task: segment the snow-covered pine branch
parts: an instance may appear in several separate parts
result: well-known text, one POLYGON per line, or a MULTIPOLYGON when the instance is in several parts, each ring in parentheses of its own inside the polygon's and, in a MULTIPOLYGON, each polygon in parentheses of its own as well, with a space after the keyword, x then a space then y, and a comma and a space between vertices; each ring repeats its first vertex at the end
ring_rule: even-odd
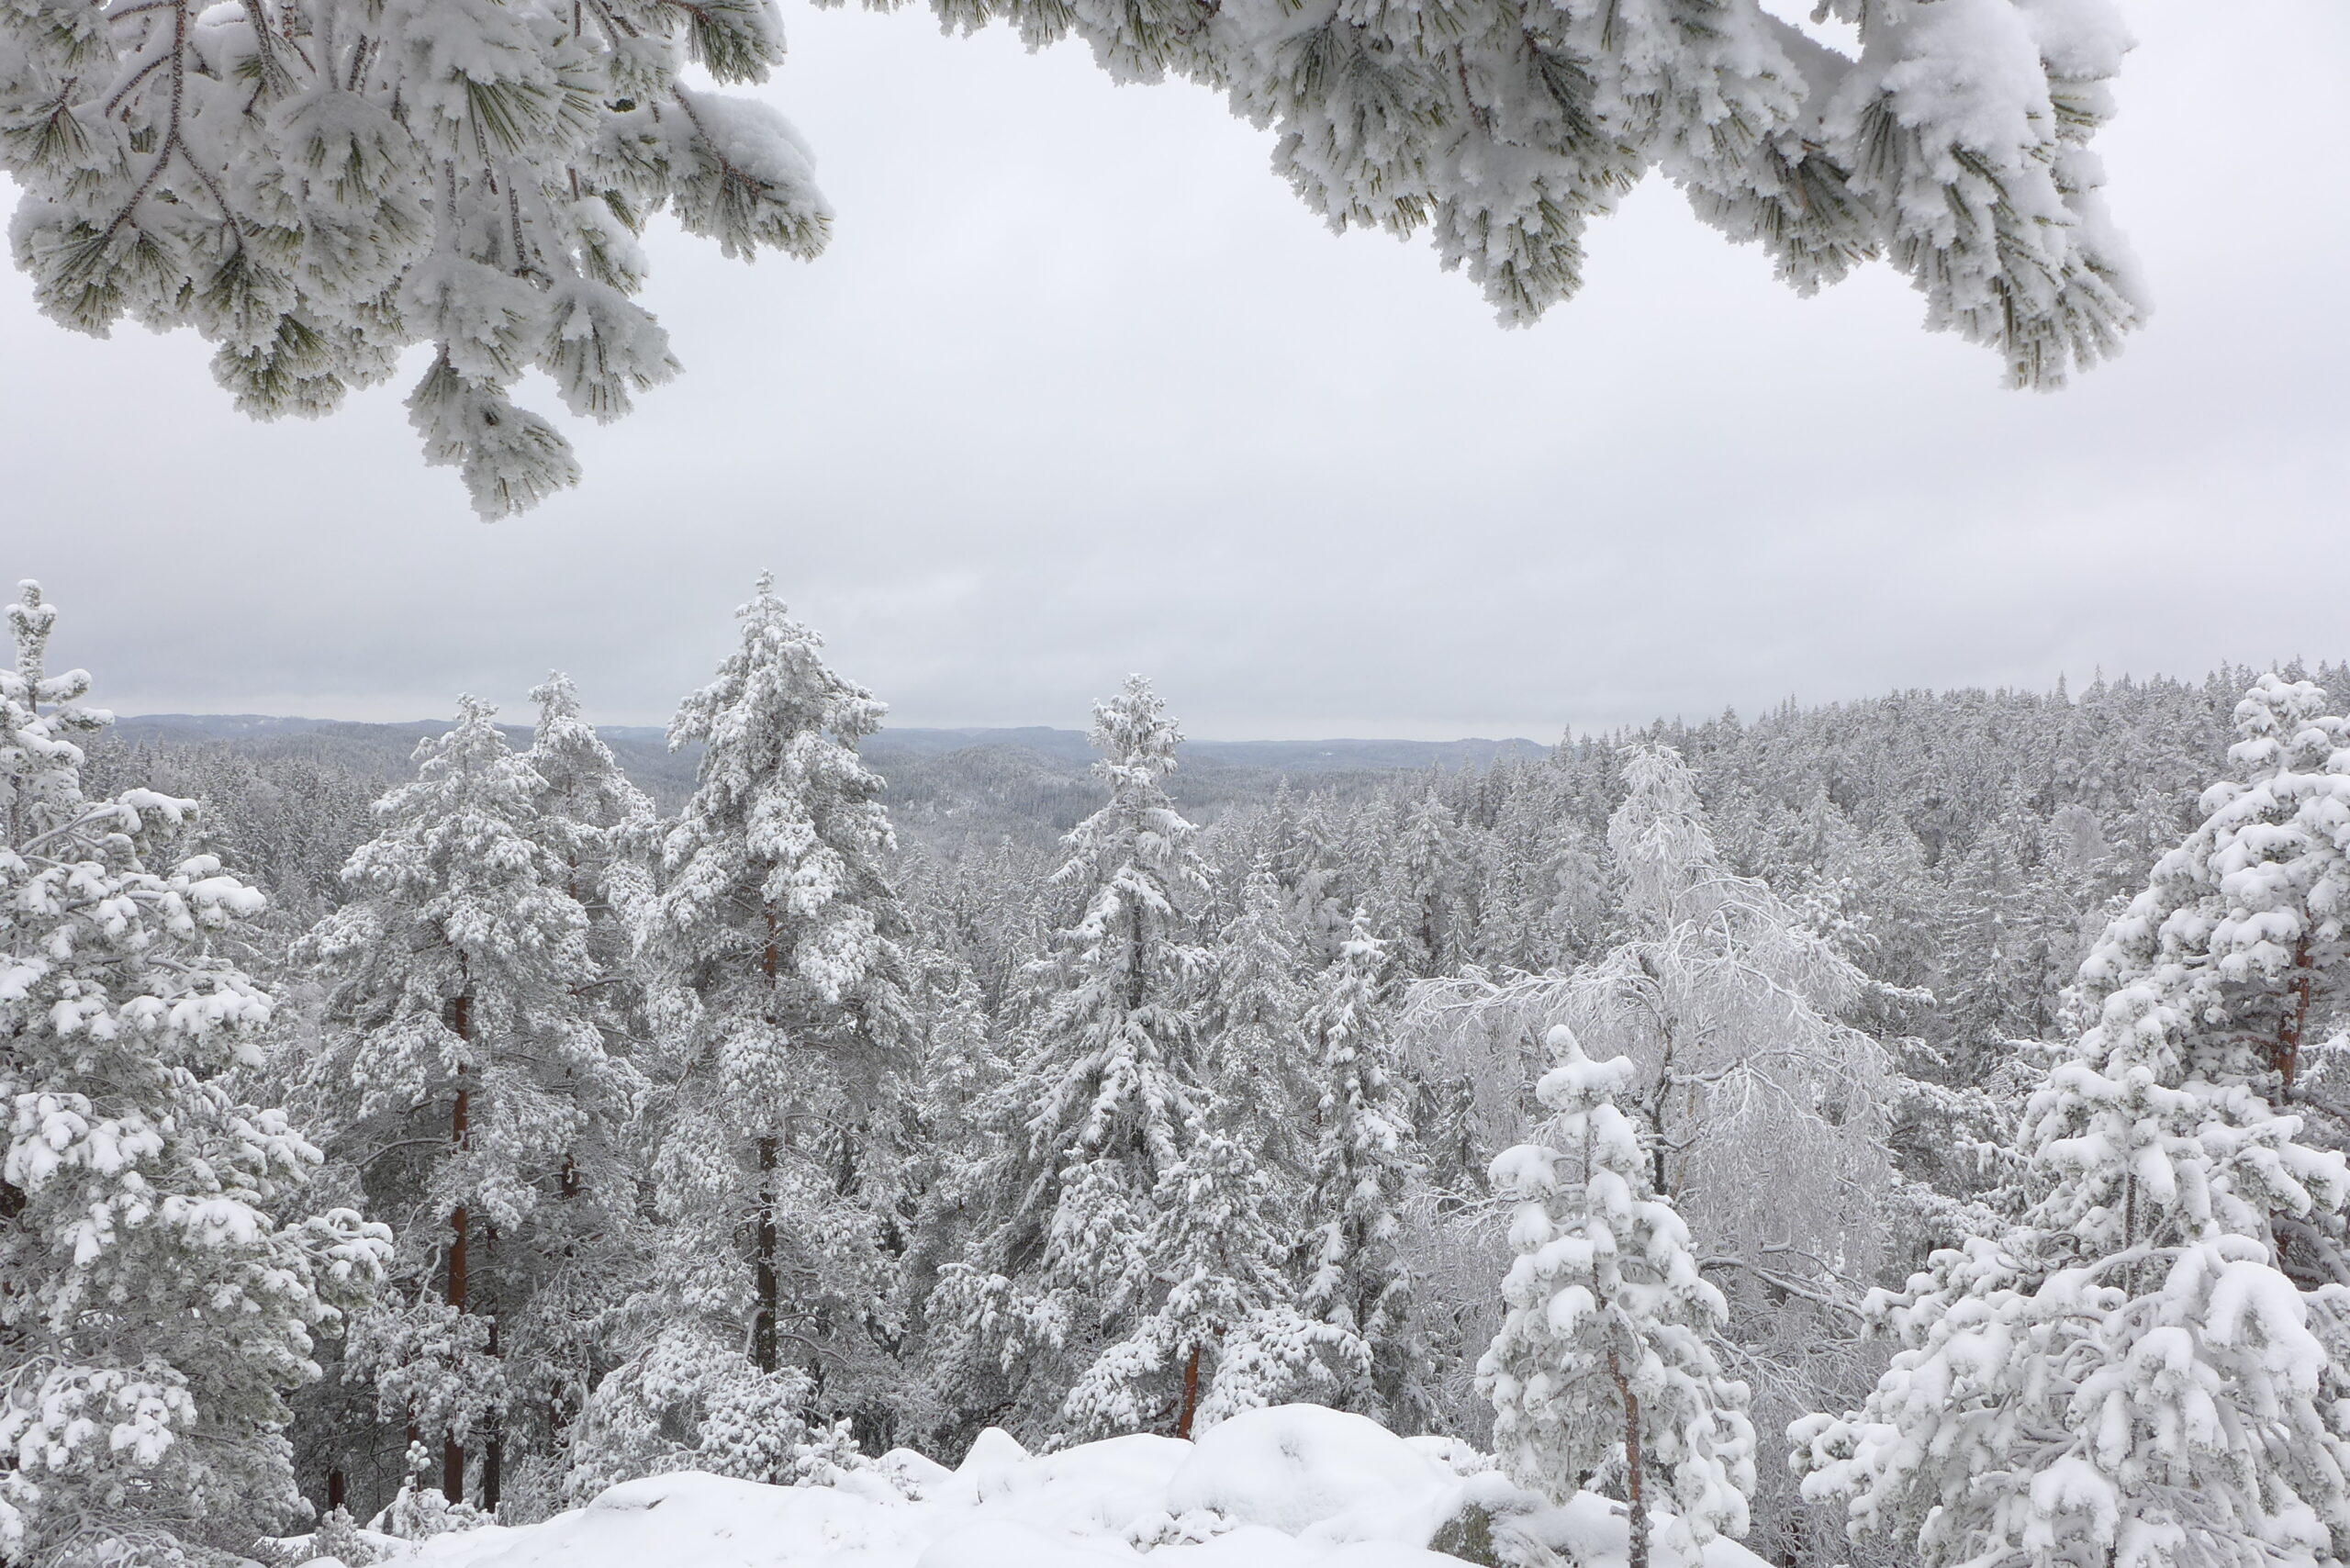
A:
POLYGON ((688 83, 688 64, 720 84, 762 81, 782 54, 781 18, 768 0, 35 0, 0 11, 0 167, 22 192, 11 241, 43 311, 64 326, 102 336, 126 318, 158 330, 189 326, 216 345, 213 374, 241 409, 258 418, 330 413, 349 389, 386 380, 411 345, 432 351, 408 406, 429 463, 455 465, 485 518, 523 510, 579 477, 569 444, 549 421, 509 400, 525 372, 543 371, 572 413, 609 421, 678 370, 663 329, 637 300, 649 265, 637 240, 648 214, 664 207, 732 257, 770 249, 805 257, 822 250, 831 221, 805 145, 768 105, 688 83))
MULTIPOLYGON (((609 421, 679 369, 662 328, 637 300, 649 267, 637 238, 648 214, 664 207, 729 255, 818 252, 831 224, 806 145, 766 103, 694 84, 688 65, 721 85, 761 81, 783 51, 774 0, 26 0, 0 10, 0 168, 22 191, 12 250, 52 319, 100 336, 126 318, 160 330, 189 326, 217 346, 214 375, 242 410, 260 418, 330 412, 348 390, 388 378, 409 346, 432 350, 408 405, 429 463, 456 465, 483 516, 524 510, 580 476, 567 441, 509 394, 523 373, 543 371, 572 413, 609 421)), ((1008 21, 1034 44, 1073 34, 1121 81, 1181 76, 1226 92, 1236 113, 1276 132, 1275 165, 1331 225, 1430 232, 1443 265, 1465 269, 1507 322, 1528 322, 1580 287, 1584 229, 1653 170, 1683 188, 1698 216, 1734 241, 1761 244, 1785 282, 1807 293, 1884 257, 1927 297, 1927 324, 1993 347, 2015 386, 2052 386, 2112 352, 2143 315, 2121 242, 2104 218, 2093 139, 2129 39, 2106 0, 1824 0, 1823 10, 1859 28, 1859 58, 1848 59, 1772 17, 1758 0, 1459 0, 1435 7, 1355 0, 1149 0, 1100 6, 1049 0, 933 0, 950 27, 1008 21)))
POLYGON ((1443 266, 1466 271, 1506 323, 1530 322, 1581 286, 1585 229, 1653 171, 1682 189, 1697 216, 1736 242, 1760 244, 1785 283, 1807 294, 1875 258, 1890 262, 1927 298, 1926 325, 1993 348, 2015 386, 2052 386, 2113 353, 2143 314, 2124 247, 2102 209, 2100 164, 2087 144, 2113 111, 2109 87, 2132 40, 2108 0, 1822 0, 1822 15, 1857 26, 1857 59, 1822 46, 1751 0, 1475 0, 1432 6, 1367 0, 1142 0, 1122 5, 1069 5, 1060 0, 932 0, 943 22, 967 29, 1005 19, 1033 43, 1076 36, 1119 81, 1193 80, 1226 93, 1236 113, 1276 133, 1274 165, 1332 227, 1429 233, 1443 266))

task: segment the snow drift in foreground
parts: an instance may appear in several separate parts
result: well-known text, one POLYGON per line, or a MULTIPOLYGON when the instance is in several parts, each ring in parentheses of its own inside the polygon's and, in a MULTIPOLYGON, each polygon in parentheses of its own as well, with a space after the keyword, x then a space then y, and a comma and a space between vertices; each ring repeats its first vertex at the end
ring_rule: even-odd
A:
MULTIPOLYGON (((1459 1520, 1481 1507, 1491 1518, 1491 1543, 1502 1562, 1606 1568, 1624 1562, 1628 1530, 1620 1506, 1587 1493, 1557 1508, 1510 1484, 1481 1453, 1450 1439, 1399 1439, 1366 1418, 1315 1406, 1286 1406, 1237 1415, 1193 1441, 1136 1434, 1034 1457, 1001 1430, 985 1432, 956 1471, 901 1449, 825 1486, 779 1487, 689 1472, 654 1476, 610 1488, 587 1506, 525 1528, 487 1528, 398 1545, 385 1568, 1133 1568, 1147 1554, 1153 1568, 1460 1568, 1460 1559, 1428 1551, 1432 1539, 1459 1540, 1459 1520)), ((1673 1551, 1662 1518, 1651 1558, 1659 1568, 1764 1568, 1761 1559, 1730 1541, 1716 1540, 1690 1558, 1673 1551)))

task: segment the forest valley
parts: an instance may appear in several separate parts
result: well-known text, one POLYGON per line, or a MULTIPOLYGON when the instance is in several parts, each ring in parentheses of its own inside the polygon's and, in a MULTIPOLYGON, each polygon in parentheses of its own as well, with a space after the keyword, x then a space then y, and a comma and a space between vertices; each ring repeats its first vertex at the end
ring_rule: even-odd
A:
MULTIPOLYGON (((1779 1564, 2330 1564, 2350 1554, 2350 667, 2243 671, 2050 693, 1926 692, 1583 738, 1478 766, 1249 780, 1187 816, 1176 723, 1139 677, 1095 708, 1083 814, 1053 820, 1076 785, 993 746, 912 759, 926 802, 893 830, 878 700, 833 671, 763 578, 733 649, 668 727, 679 770, 634 778, 560 674, 537 688, 527 735, 470 696, 392 787, 329 748, 110 737, 82 671, 49 672, 55 610, 30 583, 9 610, 17 667, 0 674, 0 1063, 11 1123, 0 1202, 0 1551, 13 1568, 374 1557, 488 1524, 577 1530, 674 1496, 676 1529, 738 1483, 936 1501, 957 1476, 1164 1442, 1152 1498, 1210 1493, 1325 1441, 1338 1477, 1436 1463, 1501 1511, 1614 1507, 1632 1568, 1731 1537, 1779 1564), (1234 1460, 1183 1483, 1222 1430, 1234 1460)), ((1574 1545, 1497 1529, 1458 1553, 1520 1567, 1574 1545)))

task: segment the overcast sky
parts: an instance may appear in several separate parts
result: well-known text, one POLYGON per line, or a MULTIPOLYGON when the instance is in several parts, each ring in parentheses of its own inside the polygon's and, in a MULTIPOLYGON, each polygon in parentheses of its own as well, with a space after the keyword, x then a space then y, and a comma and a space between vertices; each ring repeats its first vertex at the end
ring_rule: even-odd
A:
POLYGON ((97 675, 96 700, 118 710, 420 718, 471 689, 523 714, 522 692, 550 666, 569 669, 599 719, 657 722, 727 647, 733 608, 761 567, 901 723, 1074 725, 1131 668, 1152 674, 1192 734, 1213 737, 1525 735, 1922 686, 2015 684, 2348 655, 2350 187, 2338 154, 2350 85, 2350 10, 2338 0, 2132 0, 2140 37, 2104 155, 2159 313, 2121 358, 2056 396, 2004 392, 1988 353, 1919 330, 1917 297, 1881 267, 1807 302, 1775 286, 1760 254, 1724 244, 1656 181, 1593 233, 1586 291, 1531 331, 1497 329, 1473 288, 1414 242, 1327 233, 1267 168, 1268 143, 1200 88, 1112 86, 1074 47, 1028 56, 1005 34, 943 39, 923 13, 823 12, 786 0, 793 56, 772 90, 816 148, 838 235, 821 262, 741 264, 665 230, 649 291, 688 373, 607 430, 571 421, 541 384, 522 398, 565 422, 588 472, 583 487, 518 521, 477 522, 451 471, 423 469, 399 405, 408 376, 320 424, 252 425, 229 410, 192 336, 81 339, 37 317, 21 274, 0 277, 1 578, 38 575, 64 610, 55 655, 97 675))

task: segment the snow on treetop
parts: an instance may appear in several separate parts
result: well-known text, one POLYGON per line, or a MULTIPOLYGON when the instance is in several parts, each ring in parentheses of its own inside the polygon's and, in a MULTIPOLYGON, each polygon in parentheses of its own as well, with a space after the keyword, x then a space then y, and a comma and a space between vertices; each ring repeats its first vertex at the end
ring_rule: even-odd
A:
POLYGON ((1613 1094, 1628 1092, 1637 1078, 1637 1070, 1630 1058, 1621 1056, 1596 1061, 1585 1055, 1569 1026, 1559 1024, 1548 1031, 1545 1041, 1554 1056, 1555 1065, 1539 1079, 1536 1092, 1543 1103, 1557 1109, 1578 1108, 1592 1105, 1613 1094))

